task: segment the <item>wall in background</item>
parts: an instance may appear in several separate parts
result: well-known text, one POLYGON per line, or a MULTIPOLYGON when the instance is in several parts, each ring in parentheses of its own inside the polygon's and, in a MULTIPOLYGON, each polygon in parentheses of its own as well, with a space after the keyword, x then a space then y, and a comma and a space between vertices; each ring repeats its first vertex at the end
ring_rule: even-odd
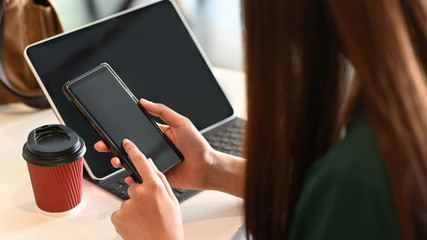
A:
MULTIPOLYGON (((240 0, 179 0, 178 3, 198 41, 213 65, 220 67, 238 70, 242 70, 242 48, 241 25, 240 0)), ((70 30, 106 16, 110 15, 125 8, 132 7, 152 1, 150 0, 135 0, 131 1, 123 0, 75 0, 71 1, 67 0, 55 0, 62 21, 66 30, 70 30)))

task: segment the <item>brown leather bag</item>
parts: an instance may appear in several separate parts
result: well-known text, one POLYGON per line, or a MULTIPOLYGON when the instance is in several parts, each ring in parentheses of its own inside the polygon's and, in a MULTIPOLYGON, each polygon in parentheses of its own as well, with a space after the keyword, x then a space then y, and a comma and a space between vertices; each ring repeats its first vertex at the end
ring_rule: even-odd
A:
POLYGON ((43 108, 50 107, 48 103, 32 73, 26 63, 23 56, 23 52, 26 46, 32 43, 57 34, 63 32, 63 28, 57 13, 56 9, 51 0, 0 0, 0 62, 0 104, 12 102, 21 101, 30 106, 37 108, 43 108))

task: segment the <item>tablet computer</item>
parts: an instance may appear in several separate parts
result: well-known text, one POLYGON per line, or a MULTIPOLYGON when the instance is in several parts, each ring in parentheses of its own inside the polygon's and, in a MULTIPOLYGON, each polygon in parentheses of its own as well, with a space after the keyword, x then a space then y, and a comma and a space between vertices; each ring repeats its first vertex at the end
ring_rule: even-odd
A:
MULTIPOLYGON (((109 63, 137 97, 143 97, 154 102, 163 103, 191 120, 197 128, 206 136, 210 135, 214 136, 225 125, 232 125, 237 120, 232 107, 217 81, 211 70, 210 64, 179 10, 172 1, 154 1, 148 4, 130 9, 76 29, 33 44, 27 47, 24 54, 28 64, 46 96, 60 122, 66 124, 83 137, 88 147, 85 156, 85 167, 92 179, 97 180, 105 180, 120 172, 111 166, 109 159, 113 156, 97 152, 92 146, 100 138, 96 132, 78 111, 67 99, 62 92, 62 87, 64 83, 84 73, 103 62, 109 63)), ((224 146, 223 142, 218 142, 218 146, 224 146)))

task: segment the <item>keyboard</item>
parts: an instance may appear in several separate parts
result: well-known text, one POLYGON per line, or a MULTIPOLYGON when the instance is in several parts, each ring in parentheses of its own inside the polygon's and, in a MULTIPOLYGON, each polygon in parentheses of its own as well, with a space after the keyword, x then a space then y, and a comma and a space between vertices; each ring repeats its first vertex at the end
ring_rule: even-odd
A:
POLYGON ((245 121, 238 119, 237 118, 235 122, 234 120, 231 124, 226 125, 224 128, 219 131, 214 131, 216 132, 205 134, 205 138, 214 149, 222 152, 236 156, 242 156, 243 150, 243 141, 245 134, 245 121))
MULTIPOLYGON (((124 200, 126 200, 130 198, 127 191, 129 186, 125 183, 124 179, 129 175, 126 171, 120 171, 115 175, 106 180, 101 181, 96 184, 100 186, 106 190, 124 200)), ((183 201, 200 192, 199 190, 194 190, 180 189, 175 188, 171 189, 173 190, 175 196, 179 201, 179 202, 183 201)))
MULTIPOLYGON (((229 122, 204 134, 204 136, 212 147, 217 150, 225 153, 237 156, 241 156, 243 151, 243 140, 245 133, 245 127, 246 121, 236 118, 229 122)), ((95 183, 115 195, 125 200, 129 198, 128 191, 128 185, 123 181, 129 174, 125 171, 121 171, 107 179, 95 183)), ((182 189, 173 188, 174 196, 181 202, 191 197, 200 192, 200 190, 182 189)))

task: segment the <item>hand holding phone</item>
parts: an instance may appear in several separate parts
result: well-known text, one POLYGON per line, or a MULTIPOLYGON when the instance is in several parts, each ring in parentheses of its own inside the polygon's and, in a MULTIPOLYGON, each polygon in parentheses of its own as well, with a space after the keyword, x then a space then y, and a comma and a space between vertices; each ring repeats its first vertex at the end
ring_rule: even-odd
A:
POLYGON ((67 97, 79 110, 97 132, 115 156, 119 158, 123 166, 129 173, 134 178, 135 182, 141 183, 142 179, 138 173, 130 158, 124 150, 122 143, 123 139, 130 139, 147 157, 151 158, 159 170, 164 173, 183 160, 183 156, 157 125, 150 115, 146 112, 137 99, 108 64, 102 63, 101 65, 78 77, 64 84, 63 91, 67 97))

